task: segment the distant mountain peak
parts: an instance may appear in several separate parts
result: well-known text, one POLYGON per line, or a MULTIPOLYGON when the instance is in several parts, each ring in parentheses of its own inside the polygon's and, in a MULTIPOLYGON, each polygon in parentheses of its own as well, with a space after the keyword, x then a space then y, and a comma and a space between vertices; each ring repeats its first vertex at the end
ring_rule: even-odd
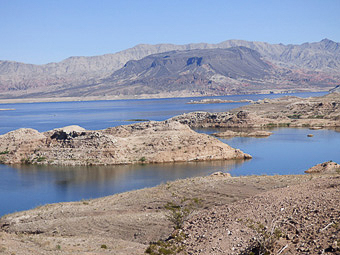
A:
POLYGON ((329 39, 326 38, 324 39, 320 42, 327 51, 339 51, 340 49, 340 43, 335 42, 329 39))
POLYGON ((327 38, 323 38, 325 39, 321 40, 322 43, 335 43, 335 42, 327 38))

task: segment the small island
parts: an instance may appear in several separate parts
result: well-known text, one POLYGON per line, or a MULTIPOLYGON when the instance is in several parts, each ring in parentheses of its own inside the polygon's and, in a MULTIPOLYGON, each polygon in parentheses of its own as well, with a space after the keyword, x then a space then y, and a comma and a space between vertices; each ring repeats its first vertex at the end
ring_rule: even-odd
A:
POLYGON ((224 138, 239 137, 267 137, 273 134, 272 132, 261 130, 246 132, 237 132, 229 130, 228 131, 217 133, 213 133, 212 135, 216 137, 224 138))
POLYGON ((192 100, 186 104, 210 104, 227 103, 253 103, 253 100, 244 99, 240 100, 232 100, 214 99, 201 99, 203 100, 194 101, 192 100))

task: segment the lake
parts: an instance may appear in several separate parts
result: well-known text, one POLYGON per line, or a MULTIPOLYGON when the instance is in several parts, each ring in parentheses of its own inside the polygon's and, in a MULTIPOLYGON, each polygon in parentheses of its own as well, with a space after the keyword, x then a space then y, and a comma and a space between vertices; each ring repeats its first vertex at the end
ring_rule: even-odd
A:
MULTIPOLYGON (((21 166, 12 166, 0 165, 0 216, 15 211, 30 209, 39 205, 50 203, 95 198, 126 191, 155 186, 164 182, 188 177, 208 175, 216 171, 230 172, 233 176, 257 174, 302 174, 304 170, 318 163, 330 160, 340 162, 340 156, 338 148, 340 143, 340 133, 333 130, 314 130, 290 128, 280 128, 272 130, 273 135, 267 138, 242 138, 220 139, 230 145, 252 155, 253 159, 245 161, 224 161, 137 165, 90 167, 21 166), (311 133, 315 137, 306 137, 311 133)), ((203 104, 185 104, 191 100, 199 100, 204 98, 171 98, 169 99, 121 100, 113 101, 67 102, 16 104, 0 104, 0 108, 15 108, 15 111, 0 111, 0 134, 22 127, 34 128, 40 131, 44 131, 63 126, 76 124, 88 129, 101 129, 117 125, 133 123, 132 119, 164 120, 181 113, 195 111, 209 111, 213 112, 224 111, 247 104, 245 103, 203 104)), ((248 95, 217 97, 230 100, 274 98, 282 95, 274 94, 270 95, 248 95)), ((326 93, 304 93, 302 94, 289 94, 304 97, 322 95, 326 93)), ((209 134, 217 131, 210 129, 196 131, 209 134)))

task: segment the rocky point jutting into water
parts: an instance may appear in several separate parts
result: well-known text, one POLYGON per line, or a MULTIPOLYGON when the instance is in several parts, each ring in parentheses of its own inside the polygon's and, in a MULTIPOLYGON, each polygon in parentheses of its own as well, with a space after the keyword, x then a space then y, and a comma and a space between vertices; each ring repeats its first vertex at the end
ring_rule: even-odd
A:
POLYGON ((166 121, 160 122, 152 121, 122 126, 114 127, 103 130, 89 131, 77 126, 71 126, 40 133, 36 130, 32 129, 19 129, 0 136, 0 158, 2 163, 9 164, 29 163, 63 165, 98 165, 144 163, 176 162, 185 161, 217 160, 230 159, 242 159, 251 158, 251 156, 229 146, 210 136, 204 134, 200 134, 192 130, 188 126, 172 121, 166 121))
POLYGON ((172 120, 181 122, 195 128, 200 127, 209 128, 207 127, 222 128, 259 128, 283 126, 284 127, 340 127, 340 93, 335 92, 321 97, 302 98, 290 96, 287 96, 275 99, 264 99, 249 105, 226 112, 215 113, 201 112, 194 112, 173 117, 172 120))

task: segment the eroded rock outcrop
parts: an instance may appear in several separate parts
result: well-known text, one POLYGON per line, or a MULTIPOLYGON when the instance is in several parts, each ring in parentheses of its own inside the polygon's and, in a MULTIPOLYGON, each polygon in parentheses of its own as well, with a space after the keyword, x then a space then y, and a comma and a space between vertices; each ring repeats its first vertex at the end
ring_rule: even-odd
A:
POLYGON ((281 127, 340 127, 340 93, 332 93, 321 97, 303 98, 288 96, 275 99, 266 99, 260 100, 252 104, 226 112, 211 113, 203 112, 194 112, 173 117, 171 120, 178 121, 191 127, 196 128, 217 128, 221 127, 228 128, 246 128, 281 127))
POLYGON ((321 163, 314 166, 305 171, 305 173, 311 173, 309 174, 318 173, 340 173, 340 165, 335 162, 329 161, 327 162, 321 163))
POLYGON ((229 130, 228 131, 217 133, 215 133, 211 134, 217 137, 254 137, 267 137, 273 134, 272 132, 261 130, 249 132, 237 132, 229 130))
POLYGON ((252 128, 259 127, 263 126, 263 123, 269 123, 270 120, 267 120, 247 111, 240 110, 237 113, 227 112, 212 113, 206 112, 194 112, 188 113, 170 118, 174 121, 179 121, 180 123, 189 125, 190 127, 197 128, 213 127, 214 128, 229 127, 252 128))
POLYGON ((70 126, 41 133, 32 129, 19 129, 0 136, 0 142, 1 162, 7 164, 33 163, 42 164, 67 165, 98 165, 144 163, 176 162, 181 161, 219 160, 226 159, 242 159, 251 158, 251 156, 229 146, 208 135, 198 133, 194 131, 187 126, 178 122, 168 121, 159 122, 153 121, 115 127, 102 130, 90 131, 77 126, 70 126))

